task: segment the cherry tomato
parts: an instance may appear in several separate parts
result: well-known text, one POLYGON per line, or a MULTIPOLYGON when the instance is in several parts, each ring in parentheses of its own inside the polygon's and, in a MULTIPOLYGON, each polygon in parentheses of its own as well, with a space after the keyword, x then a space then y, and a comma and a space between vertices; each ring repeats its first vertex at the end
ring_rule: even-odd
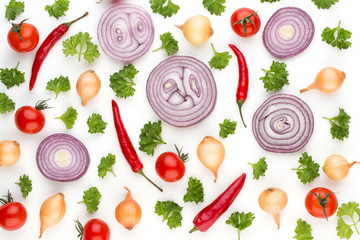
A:
POLYGON ((319 187, 311 190, 306 196, 305 201, 305 205, 308 212, 313 216, 319 218, 327 218, 333 215, 336 211, 338 207, 338 201, 336 195, 330 190, 326 188, 324 188, 319 187))
POLYGON ((179 150, 177 154, 173 152, 165 152, 160 155, 157 159, 155 167, 156 167, 156 171, 160 178, 168 182, 175 182, 179 180, 184 176, 185 172, 185 166, 184 162, 187 158, 187 154, 182 154, 179 150))
POLYGON ((15 123, 18 129, 23 132, 27 134, 33 134, 37 133, 42 130, 45 124, 45 115, 40 111, 48 108, 46 101, 40 101, 36 104, 35 108, 30 106, 24 106, 18 109, 15 114, 15 123))
POLYGON ((261 23, 259 15, 253 10, 248 8, 239 8, 232 14, 230 22, 233 30, 236 34, 242 37, 250 37, 256 34, 259 30, 261 26, 261 23))
POLYGON ((23 204, 22 204, 18 202, 12 202, 12 198, 9 192, 8 198, 7 200, 3 199, 0 200, 5 205, 0 206, 0 226, 4 229, 9 231, 13 231, 18 229, 22 227, 25 223, 27 219, 27 213, 26 209, 23 204))
POLYGON ((109 240, 110 238, 110 230, 108 226, 103 220, 97 219, 91 219, 85 224, 83 232, 83 240, 109 240))
POLYGON ((24 23, 25 20, 18 24, 13 24, 12 28, 9 30, 7 38, 9 44, 12 49, 18 52, 29 52, 33 50, 38 45, 39 39, 39 33, 35 26, 31 24, 27 23, 24 23))

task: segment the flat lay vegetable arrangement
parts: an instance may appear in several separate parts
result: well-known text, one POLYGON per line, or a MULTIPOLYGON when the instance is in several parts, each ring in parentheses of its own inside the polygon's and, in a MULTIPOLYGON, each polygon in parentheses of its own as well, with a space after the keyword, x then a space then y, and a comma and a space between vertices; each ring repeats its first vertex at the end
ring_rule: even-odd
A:
POLYGON ((356 20, 355 8, 343 0, 310 0, 301 3, 285 0, 261 0, 240 2, 229 0, 200 0, 191 2, 174 0, 129 1, 125 0, 80 1, 62 0, 32 1, 7 0, 0 8, 4 15, 1 21, 0 98, 0 239, 128 239, 144 239, 150 236, 162 239, 235 239, 234 227, 240 239, 358 239, 360 235, 360 196, 356 184, 360 173, 357 145, 360 140, 358 122, 357 68, 354 53, 359 50, 357 30, 352 23, 356 20))

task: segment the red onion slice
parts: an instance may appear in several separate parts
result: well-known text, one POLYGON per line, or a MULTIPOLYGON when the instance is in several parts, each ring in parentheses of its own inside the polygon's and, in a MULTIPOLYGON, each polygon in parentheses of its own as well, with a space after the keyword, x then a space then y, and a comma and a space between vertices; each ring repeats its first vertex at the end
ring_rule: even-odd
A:
POLYGON ((314 24, 310 16, 304 11, 298 8, 294 7, 284 7, 275 12, 271 17, 267 23, 264 29, 263 36, 263 42, 267 50, 274 56, 278 58, 288 58, 296 55, 300 53, 306 49, 310 44, 314 36, 315 28, 314 24))
POLYGON ((254 136, 261 147, 267 151, 281 153, 289 153, 301 150, 307 143, 312 136, 314 125, 314 120, 312 112, 308 105, 298 97, 286 94, 279 94, 271 97, 262 104, 254 114, 252 122, 252 128, 254 136))
POLYGON ((185 127, 193 125, 199 122, 211 113, 215 105, 217 93, 216 86, 213 76, 209 68, 202 62, 192 57, 184 56, 173 56, 161 62, 151 73, 148 79, 146 88, 148 101, 153 109, 161 119, 174 126, 181 127, 185 127))
POLYGON ((104 12, 98 24, 97 32, 99 43, 103 50, 107 55, 115 60, 127 62, 130 62, 137 59, 145 54, 149 50, 154 39, 154 27, 151 16, 141 7, 137 5, 128 3, 121 3, 111 7, 104 12))
POLYGON ((40 144, 37 150, 36 159, 37 165, 41 173, 47 178, 53 181, 62 182, 68 182, 77 180, 85 174, 88 168, 90 160, 89 154, 85 146, 76 138, 70 135, 62 133, 58 133, 46 137, 40 144))

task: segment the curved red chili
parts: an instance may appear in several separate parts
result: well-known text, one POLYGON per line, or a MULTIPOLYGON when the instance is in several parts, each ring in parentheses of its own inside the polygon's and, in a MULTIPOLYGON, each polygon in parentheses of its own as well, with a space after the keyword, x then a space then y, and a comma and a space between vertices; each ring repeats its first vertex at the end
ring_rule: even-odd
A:
POLYGON ((148 178, 143 172, 143 165, 140 160, 134 147, 133 146, 131 141, 124 126, 121 118, 119 109, 117 104, 113 99, 112 101, 112 106, 114 121, 114 123, 121 149, 124 156, 131 168, 133 172, 137 173, 143 176, 144 177, 157 188, 162 192, 163 190, 148 178))
POLYGON ((241 118, 244 125, 246 128, 246 125, 243 118, 242 111, 242 106, 246 100, 247 98, 249 81, 248 72, 248 70, 245 58, 241 52, 235 45, 229 43, 229 47, 232 49, 238 60, 239 71, 239 75, 238 86, 236 96, 236 101, 238 105, 240 113, 241 118))
POLYGON ((38 73, 43 62, 47 56, 50 51, 56 43, 68 30, 72 24, 83 18, 88 15, 87 11, 84 15, 70 22, 61 24, 51 32, 41 45, 37 51, 33 64, 32 69, 32 73, 29 85, 30 92, 33 88, 35 84, 37 77, 38 73))

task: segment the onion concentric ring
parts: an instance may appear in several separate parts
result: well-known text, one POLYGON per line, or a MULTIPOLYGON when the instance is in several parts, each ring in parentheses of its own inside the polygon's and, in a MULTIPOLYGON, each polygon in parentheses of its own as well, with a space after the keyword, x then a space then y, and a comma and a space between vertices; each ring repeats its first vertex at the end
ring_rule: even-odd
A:
POLYGON ((149 76, 146 87, 147 97, 150 104, 153 109, 161 119, 174 126, 181 127, 185 127, 193 125, 202 120, 211 113, 215 105, 217 93, 216 86, 213 76, 209 68, 202 62, 192 57, 186 56, 173 56, 163 61, 157 66, 153 70, 149 76))
POLYGON ((307 143, 312 136, 314 125, 314 118, 311 110, 307 104, 296 96, 287 94, 280 94, 272 96, 268 99, 258 108, 253 117, 252 126, 253 133, 258 143, 263 149, 271 152, 284 153, 289 153, 301 150, 307 143))

